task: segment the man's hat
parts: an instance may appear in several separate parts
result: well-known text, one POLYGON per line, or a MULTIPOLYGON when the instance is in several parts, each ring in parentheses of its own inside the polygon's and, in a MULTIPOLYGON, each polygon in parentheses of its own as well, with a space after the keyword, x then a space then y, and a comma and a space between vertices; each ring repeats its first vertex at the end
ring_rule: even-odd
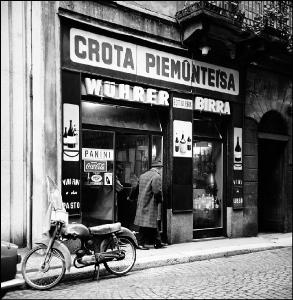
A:
POLYGON ((152 167, 163 167, 163 165, 161 161, 162 160, 156 160, 152 162, 152 167))

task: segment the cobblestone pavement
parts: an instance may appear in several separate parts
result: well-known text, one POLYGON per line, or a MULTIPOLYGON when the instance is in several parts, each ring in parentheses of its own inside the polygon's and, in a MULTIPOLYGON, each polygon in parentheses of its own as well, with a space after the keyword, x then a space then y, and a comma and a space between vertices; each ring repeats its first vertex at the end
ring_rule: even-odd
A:
POLYGON ((61 283, 51 290, 47 291, 38 291, 30 289, 19 289, 7 292, 3 299, 56 299, 60 298, 67 299, 115 299, 119 298, 170 299, 212 299, 232 299, 292 299, 292 247, 252 253, 189 263, 173 265, 130 272, 127 276, 120 277, 112 276, 101 277, 98 282, 89 278, 61 283))

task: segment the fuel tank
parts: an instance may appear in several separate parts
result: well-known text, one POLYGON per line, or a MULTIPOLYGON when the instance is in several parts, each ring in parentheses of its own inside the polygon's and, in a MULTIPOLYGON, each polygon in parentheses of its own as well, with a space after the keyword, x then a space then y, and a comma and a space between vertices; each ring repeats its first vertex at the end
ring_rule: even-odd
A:
POLYGON ((85 225, 81 224, 76 224, 72 223, 74 224, 68 224, 67 227, 66 233, 69 234, 76 235, 78 237, 86 237, 90 235, 88 228, 85 225))

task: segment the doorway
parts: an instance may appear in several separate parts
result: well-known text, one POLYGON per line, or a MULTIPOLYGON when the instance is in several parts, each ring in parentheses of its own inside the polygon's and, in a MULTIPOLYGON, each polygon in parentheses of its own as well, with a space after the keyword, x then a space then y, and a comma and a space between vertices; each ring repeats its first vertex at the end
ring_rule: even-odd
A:
POLYGON ((284 157, 285 143, 281 141, 259 138, 259 169, 258 212, 258 222, 259 232, 283 232, 284 215, 283 202, 284 195, 283 191, 284 173, 284 157))
POLYGON ((270 111, 264 114, 258 126, 258 181, 258 232, 284 232, 285 210, 284 202, 286 204, 285 182, 285 151, 288 140, 287 130, 287 126, 285 121, 280 113, 276 111, 270 111))

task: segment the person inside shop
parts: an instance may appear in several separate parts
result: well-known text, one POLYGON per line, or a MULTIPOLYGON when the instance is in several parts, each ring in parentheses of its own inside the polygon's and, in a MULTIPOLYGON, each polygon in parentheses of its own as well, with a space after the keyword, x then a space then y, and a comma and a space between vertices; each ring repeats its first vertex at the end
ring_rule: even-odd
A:
POLYGON ((116 167, 115 182, 115 190, 117 194, 117 217, 122 226, 126 227, 126 223, 125 218, 126 220, 127 209, 125 206, 127 196, 122 183, 121 184, 123 172, 123 166, 118 163, 117 163, 116 167))
POLYGON ((134 225, 134 221, 136 214, 137 205, 139 189, 138 178, 135 173, 131 173, 130 178, 131 189, 128 197, 127 198, 129 210, 127 220, 129 225, 128 228, 133 231, 137 232, 139 230, 138 226, 134 225))
POLYGON ((136 175, 132 173, 130 177, 130 183, 125 183, 123 179, 123 164, 117 162, 115 180, 116 181, 115 188, 117 195, 117 214, 118 222, 120 222, 122 226, 130 229, 131 230, 135 230, 134 224, 133 224, 136 212, 136 205, 138 193, 137 186, 138 179, 136 175))
POLYGON ((155 249, 161 248, 166 246, 166 244, 162 243, 159 231, 157 225, 158 210, 158 206, 162 201, 162 184, 161 179, 162 165, 161 161, 157 161, 153 163, 153 164, 151 169, 142 174, 139 178, 139 189, 137 206, 135 219, 134 222, 135 225, 139 226, 139 230, 138 239, 139 249, 143 250, 147 250, 150 248, 145 246, 146 242, 153 243, 155 249))

